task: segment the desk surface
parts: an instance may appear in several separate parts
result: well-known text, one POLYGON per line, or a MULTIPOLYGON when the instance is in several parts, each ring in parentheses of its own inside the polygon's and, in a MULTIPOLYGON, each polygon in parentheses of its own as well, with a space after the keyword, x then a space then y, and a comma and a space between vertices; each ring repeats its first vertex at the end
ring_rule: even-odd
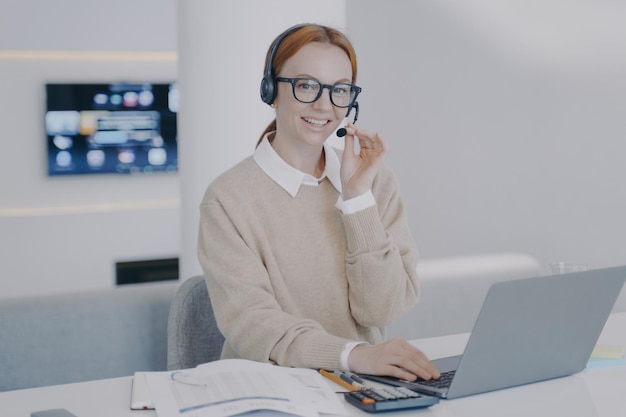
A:
MULTIPOLYGON (((606 367, 608 368, 588 369, 573 376, 452 400, 444 400, 429 409, 397 413, 392 415, 418 415, 427 414, 434 417, 442 416, 521 417, 533 416, 604 417, 626 416, 626 366, 606 367)), ((118 378, 5 392, 0 393, 0 408, 2 416, 29 417, 32 411, 55 408, 65 408, 79 417, 131 417, 156 416, 155 411, 131 411, 129 407, 132 377, 118 378)), ((429 357, 434 358, 456 354, 462 351, 469 335, 456 335, 414 341, 429 357)), ((617 313, 610 317, 598 342, 626 346, 626 313, 617 313)), ((351 406, 345 405, 352 415, 370 415, 351 406)))

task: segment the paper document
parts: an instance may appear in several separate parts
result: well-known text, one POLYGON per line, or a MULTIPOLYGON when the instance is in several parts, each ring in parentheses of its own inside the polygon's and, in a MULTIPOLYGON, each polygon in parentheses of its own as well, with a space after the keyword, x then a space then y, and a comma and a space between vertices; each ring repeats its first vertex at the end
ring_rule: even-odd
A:
POLYGON ((229 359, 202 364, 196 368, 170 372, 159 372, 146 374, 150 391, 158 417, 217 417, 230 416, 252 411, 263 410, 277 411, 303 417, 315 417, 321 414, 348 415, 344 405, 319 373, 311 369, 281 367, 249 360, 229 359))
POLYGON ((587 368, 592 368, 613 366, 626 365, 625 353, 625 349, 623 346, 607 345, 597 344, 593 350, 590 358, 587 364, 587 368))

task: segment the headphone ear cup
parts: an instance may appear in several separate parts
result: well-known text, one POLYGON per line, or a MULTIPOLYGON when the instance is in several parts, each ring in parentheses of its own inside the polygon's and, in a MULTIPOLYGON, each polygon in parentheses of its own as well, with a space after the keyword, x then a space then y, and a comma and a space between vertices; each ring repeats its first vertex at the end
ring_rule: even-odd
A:
POLYGON ((271 47, 264 75, 261 81, 260 90, 260 95, 263 102, 269 105, 273 104, 277 94, 277 90, 276 81, 274 77, 272 69, 275 55, 278 48, 283 40, 288 36, 297 30, 307 25, 305 24, 298 24, 288 29, 278 36, 278 37, 274 42, 271 47))
POLYGON ((261 80, 260 91, 260 95, 263 102, 270 105, 273 103, 276 95, 275 88, 275 83, 274 78, 266 74, 261 80))

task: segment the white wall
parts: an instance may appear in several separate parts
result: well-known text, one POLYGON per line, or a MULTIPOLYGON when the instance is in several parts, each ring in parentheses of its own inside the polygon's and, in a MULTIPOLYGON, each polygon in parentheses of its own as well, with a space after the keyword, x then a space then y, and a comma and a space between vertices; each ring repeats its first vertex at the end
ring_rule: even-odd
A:
POLYGON ((0 50, 60 50, 83 51, 176 51, 176 0, 114 0, 100 1, 60 0, 0 0, 0 50))
POLYGON ((626 199, 622 180, 626 177, 626 125, 623 120, 626 108, 626 24, 626 6, 623 2, 517 1, 496 2, 488 0, 391 1, 348 1, 348 26, 359 55, 359 83, 365 88, 361 98, 361 124, 384 133, 391 143, 390 162, 399 177, 411 216, 412 227, 424 258, 512 250, 530 253, 544 263, 561 259, 587 262, 593 268, 626 263, 624 247, 626 199))
POLYGON ((179 177, 176 173, 143 177, 110 175, 74 177, 47 177, 46 138, 43 126, 45 101, 44 84, 48 82, 167 81, 177 79, 176 37, 173 0, 127 2, 123 0, 110 1, 105 4, 64 0, 56 2, 36 1, 17 2, 2 0, 0 4, 0 119, 1 133, 0 194, 0 297, 63 292, 112 287, 115 282, 115 262, 174 257, 179 255, 180 241, 179 177), (155 20, 143 16, 151 7, 160 10, 155 20), (131 37, 124 29, 133 26, 131 37))

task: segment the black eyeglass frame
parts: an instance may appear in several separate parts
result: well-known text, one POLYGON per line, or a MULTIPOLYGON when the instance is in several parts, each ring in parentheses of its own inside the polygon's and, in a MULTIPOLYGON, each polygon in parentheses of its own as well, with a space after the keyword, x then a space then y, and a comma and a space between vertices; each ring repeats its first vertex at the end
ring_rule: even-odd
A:
POLYGON ((291 84, 293 96, 297 101, 308 104, 317 101, 321 96, 324 89, 328 88, 331 103, 336 107, 341 108, 349 108, 354 105, 359 94, 362 90, 362 88, 356 85, 349 83, 337 83, 332 85, 328 84, 324 84, 317 80, 312 78, 303 77, 297 78, 275 77, 276 82, 287 82, 291 84), (295 90, 296 82, 306 80, 313 81, 319 84, 321 88, 319 89, 316 97, 311 101, 304 101, 297 98, 295 90), (335 86, 350 86, 350 91, 355 93, 348 104, 344 106, 336 104, 333 99, 332 91, 335 86))

